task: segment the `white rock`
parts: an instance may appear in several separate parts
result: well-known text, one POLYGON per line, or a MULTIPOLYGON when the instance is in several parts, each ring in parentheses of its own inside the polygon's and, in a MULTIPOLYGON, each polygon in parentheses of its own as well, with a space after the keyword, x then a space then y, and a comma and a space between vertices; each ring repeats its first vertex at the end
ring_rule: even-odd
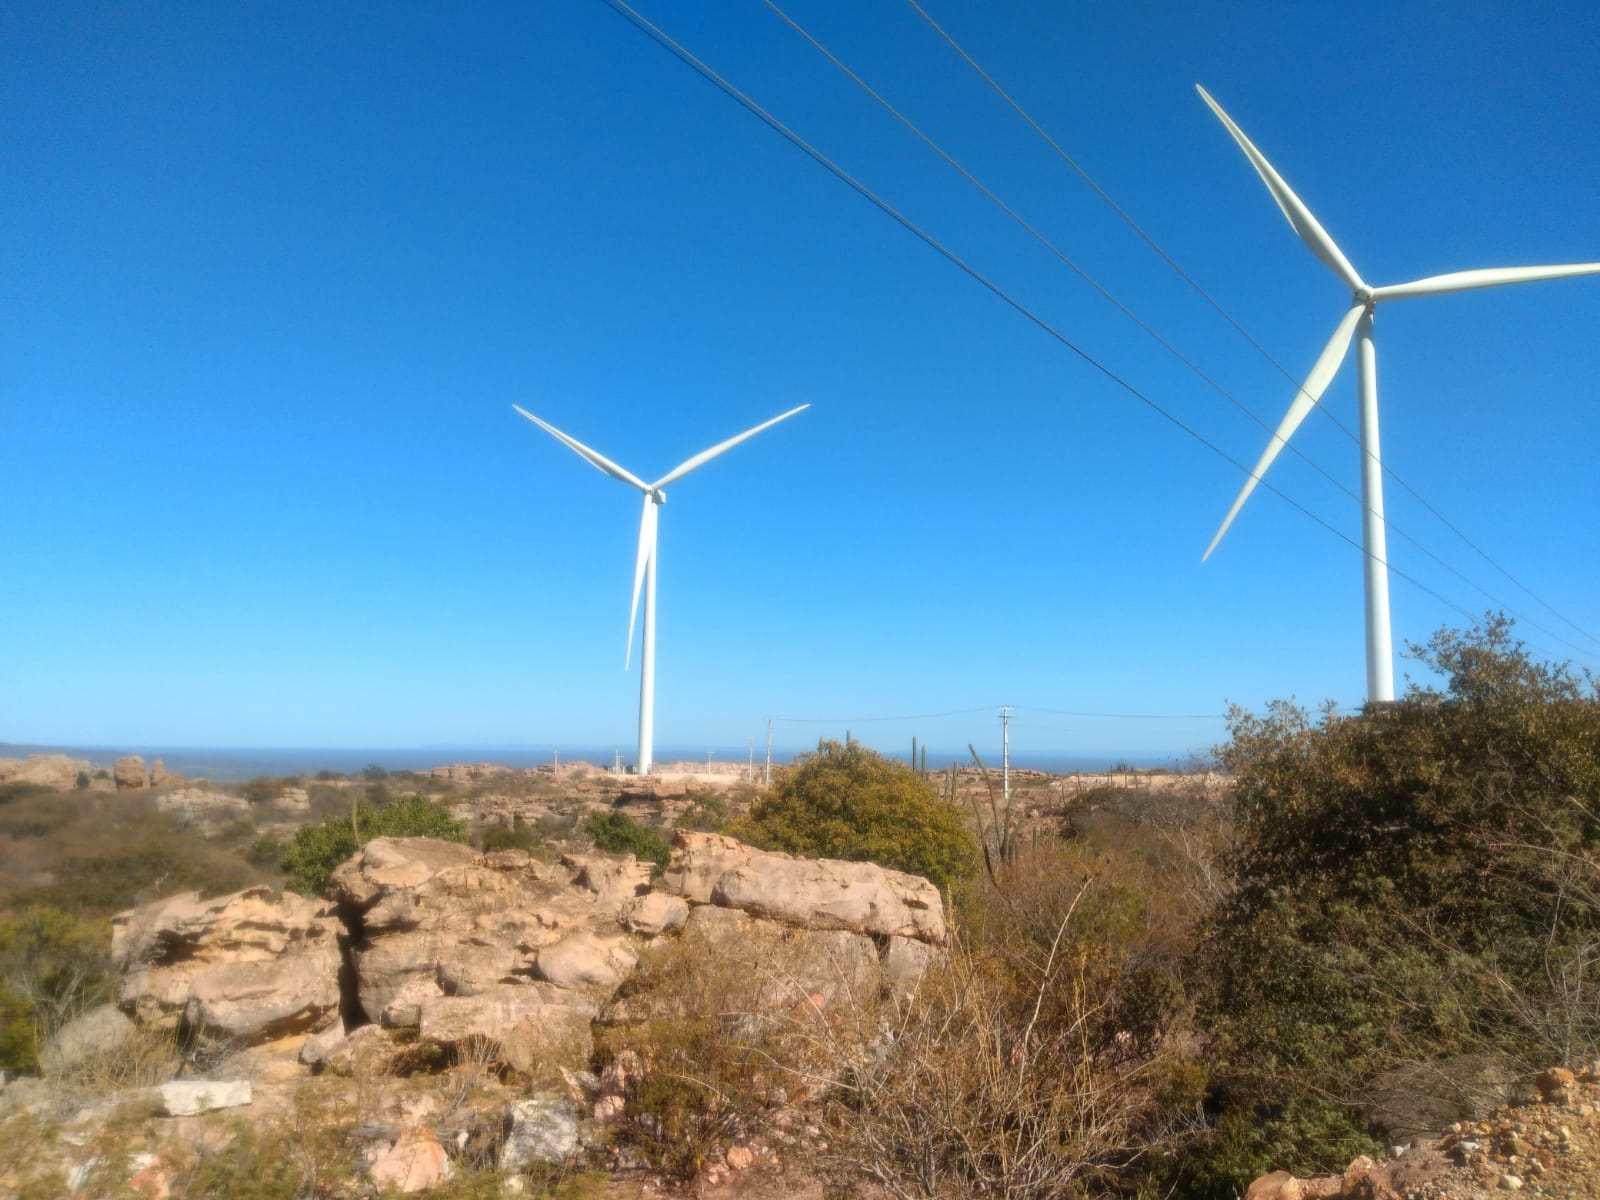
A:
POLYGON ((222 1109, 249 1105, 252 1100, 252 1086, 248 1080, 217 1081, 201 1080, 168 1081, 152 1090, 161 1102, 164 1114, 168 1116, 186 1116, 222 1109))

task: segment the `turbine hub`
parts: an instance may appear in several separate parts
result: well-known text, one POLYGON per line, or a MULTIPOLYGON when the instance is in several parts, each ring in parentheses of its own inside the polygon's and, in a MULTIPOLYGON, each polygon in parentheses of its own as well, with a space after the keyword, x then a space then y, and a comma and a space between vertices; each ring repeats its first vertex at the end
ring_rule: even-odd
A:
POLYGON ((666 495, 663 489, 656 488, 650 490, 647 494, 654 503, 659 506, 666 502, 666 495))
POLYGON ((1355 303, 1362 306, 1370 313, 1375 310, 1376 302, 1371 286, 1364 285, 1353 293, 1353 299, 1355 303))

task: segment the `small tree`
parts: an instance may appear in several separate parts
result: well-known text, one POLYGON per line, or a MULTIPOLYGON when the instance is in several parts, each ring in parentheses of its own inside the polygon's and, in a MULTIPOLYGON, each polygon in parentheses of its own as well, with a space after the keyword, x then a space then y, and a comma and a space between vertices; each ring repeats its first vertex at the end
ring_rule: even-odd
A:
POLYGON ((954 806, 943 801, 928 782, 912 770, 854 742, 822 740, 814 754, 807 755, 780 775, 769 794, 755 803, 748 818, 731 828, 734 835, 755 845, 799 855, 872 862, 928 878, 947 893, 953 885, 971 878, 981 864, 977 841, 954 806))

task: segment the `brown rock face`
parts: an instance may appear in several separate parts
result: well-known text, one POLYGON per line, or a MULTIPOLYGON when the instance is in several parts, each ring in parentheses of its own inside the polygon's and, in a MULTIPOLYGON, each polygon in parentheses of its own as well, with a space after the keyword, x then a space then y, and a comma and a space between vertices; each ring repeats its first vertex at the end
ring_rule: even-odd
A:
POLYGON ((163 759, 156 758, 153 763, 150 772, 150 787, 158 787, 168 778, 163 759))
POLYGON ((118 790, 141 790, 149 787, 149 779, 146 773, 143 758, 136 754, 117 758, 114 764, 113 775, 118 790))
POLYGON ((171 1027, 181 1019, 202 1032, 246 1046, 318 1027, 334 1019, 339 1006, 340 924, 321 903, 287 893, 273 900, 270 887, 255 887, 204 902, 192 891, 123 913, 113 918, 112 963, 123 972, 120 1006, 142 1022, 171 1027))

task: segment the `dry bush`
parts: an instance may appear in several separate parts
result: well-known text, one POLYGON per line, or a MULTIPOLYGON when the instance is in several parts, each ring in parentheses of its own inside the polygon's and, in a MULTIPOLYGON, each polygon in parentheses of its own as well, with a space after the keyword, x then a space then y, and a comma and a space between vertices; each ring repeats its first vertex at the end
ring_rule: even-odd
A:
POLYGON ((829 1164, 838 1174, 869 1177, 897 1196, 1063 1197, 1133 1176, 1150 1153, 1176 1144, 1196 1127, 1204 1077, 1185 1060, 1173 1028, 1183 1011, 1174 978, 1152 959, 1147 913, 1134 886, 1097 877, 1065 849, 1025 853, 1000 876, 1002 888, 968 900, 970 921, 954 939, 946 968, 930 972, 880 1033, 868 1057, 841 1046, 835 1052, 829 1164))
POLYGON ((869 975, 859 958, 835 951, 849 937, 783 929, 753 922, 734 936, 695 936, 693 929, 674 944, 646 956, 621 998, 625 1021, 601 1034, 601 1061, 626 1074, 626 1110, 616 1133, 619 1143, 654 1167, 681 1178, 691 1178, 730 1147, 773 1133, 778 1115, 792 1105, 821 1097, 845 1072, 841 1055, 864 1067, 868 1034, 876 1035, 881 999, 875 960, 869 975))

